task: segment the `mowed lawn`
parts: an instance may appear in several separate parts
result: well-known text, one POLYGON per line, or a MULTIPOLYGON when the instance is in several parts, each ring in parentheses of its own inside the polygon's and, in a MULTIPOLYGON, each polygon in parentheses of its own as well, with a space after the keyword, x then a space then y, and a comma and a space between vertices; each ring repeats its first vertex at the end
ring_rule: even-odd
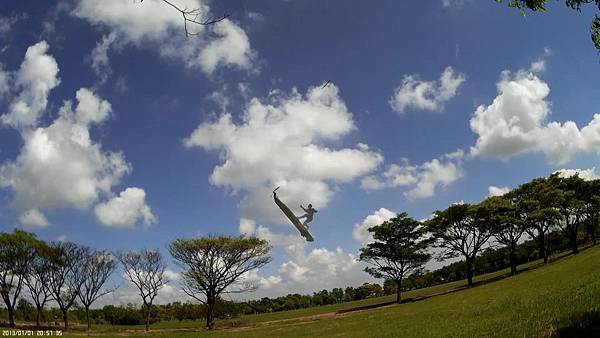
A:
MULTIPOLYGON (((239 319, 253 327, 191 332, 158 332, 150 332, 153 337, 304 337, 312 336, 367 337, 501 337, 600 336, 600 246, 583 251, 575 256, 566 256, 551 264, 530 270, 515 276, 489 282, 470 289, 461 290, 409 303, 343 314, 316 316, 348 307, 389 300, 389 297, 302 310, 244 317, 239 319), (586 331, 576 331, 576 326, 584 326, 586 331)), ((406 297, 445 292, 460 286, 461 281, 406 293, 406 297)), ((504 271, 480 277, 486 279, 502 276, 504 271)))

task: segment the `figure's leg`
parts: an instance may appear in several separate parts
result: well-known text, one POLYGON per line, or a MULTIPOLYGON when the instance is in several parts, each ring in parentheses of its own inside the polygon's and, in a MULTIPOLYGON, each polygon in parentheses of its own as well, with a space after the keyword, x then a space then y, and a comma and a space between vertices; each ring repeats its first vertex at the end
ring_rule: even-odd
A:
POLYGON ((297 216, 298 221, 299 220, 303 218, 306 218, 307 220, 308 216, 307 214, 303 214, 305 215, 297 216))

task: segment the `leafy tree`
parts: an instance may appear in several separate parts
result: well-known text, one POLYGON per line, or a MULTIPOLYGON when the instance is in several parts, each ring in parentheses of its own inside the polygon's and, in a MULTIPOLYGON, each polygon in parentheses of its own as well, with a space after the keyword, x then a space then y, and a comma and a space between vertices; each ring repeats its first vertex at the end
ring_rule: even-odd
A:
POLYGON ((434 217, 430 220, 426 222, 427 229, 433 236, 436 240, 436 246, 445 250, 441 254, 441 258, 449 258, 461 255, 465 258, 468 284, 468 288, 473 286, 473 271, 474 261, 478 253, 493 234, 489 209, 478 205, 460 204, 455 204, 442 211, 436 211, 434 217))
POLYGON ((172 256, 185 270, 182 274, 184 285, 183 289, 186 294, 207 306, 206 325, 208 329, 214 329, 214 313, 216 300, 223 293, 251 291, 255 286, 244 282, 243 275, 250 271, 262 267, 271 261, 269 254, 271 248, 267 241, 253 237, 242 237, 234 238, 226 236, 210 236, 196 239, 178 239, 169 244, 168 248, 172 256))
POLYGON ((29 274, 32 263, 36 255, 36 250, 40 243, 34 235, 20 230, 15 230, 11 233, 0 233, 0 294, 8 310, 9 324, 11 327, 15 327, 14 314, 16 304, 26 279, 29 274))
POLYGON ((82 286, 85 281, 85 276, 84 269, 90 253, 91 249, 85 246, 80 246, 71 242, 56 242, 51 244, 49 252, 49 271, 47 285, 54 301, 58 304, 63 316, 64 328, 68 330, 68 314, 69 310, 75 303, 79 295, 82 286))
MULTIPOLYGON (((508 0, 508 6, 516 8, 524 14, 528 10, 538 12, 542 12, 546 11, 546 5, 550 0, 508 0)), ((600 51, 600 18, 597 14, 590 27, 591 38, 596 49, 600 51)), ((588 4, 595 3, 596 7, 600 10, 600 0, 565 0, 565 5, 574 10, 581 11, 582 6, 588 4)), ((499 3, 503 3, 505 0, 495 0, 499 3)))
POLYGON ((149 331, 150 320, 152 304, 159 291, 168 281, 165 275, 166 264, 161 254, 156 250, 143 250, 141 251, 131 251, 118 254, 118 258, 124 268, 127 279, 137 288, 142 299, 145 312, 145 330, 149 331))
POLYGON ((51 264, 50 259, 50 248, 44 243, 40 241, 40 245, 37 247, 36 254, 30 266, 30 270, 24 282, 28 288, 31 298, 36 306, 36 327, 39 328, 40 326, 41 315, 45 305, 52 297, 51 292, 48 286, 51 264))
POLYGON ((549 179, 549 183, 556 187, 559 193, 558 202, 558 208, 560 215, 560 219, 558 225, 568 238, 571 249, 574 254, 578 254, 577 238, 580 225, 585 222, 586 214, 586 204, 584 200, 587 186, 585 181, 576 174, 566 178, 561 177, 557 174, 552 174, 549 179))
POLYGON ((490 197, 481 204, 488 208, 492 216, 493 235, 498 242, 508 247, 511 272, 514 276, 517 272, 517 267, 516 250, 518 242, 525 232, 525 227, 518 208, 514 193, 510 192, 503 196, 490 197))
POLYGON ((89 313, 90 307, 97 299, 115 290, 113 289, 102 289, 104 285, 117 267, 117 261, 109 252, 103 251, 91 251, 87 260, 84 264, 83 271, 84 276, 83 277, 84 281, 78 295, 80 300, 84 307, 85 311, 88 332, 90 331, 91 325, 89 313))
POLYGON ((537 178, 527 183, 523 184, 515 189, 513 197, 516 199, 517 207, 526 226, 526 231, 537 243, 539 256, 546 264, 548 261, 548 245, 547 237, 549 232, 551 232, 560 216, 557 203, 559 195, 559 191, 545 178, 537 178))
POLYGON ((374 241, 368 244, 360 250, 360 260, 365 262, 370 265, 364 269, 368 273, 376 278, 382 278, 394 281, 397 285, 396 292, 396 302, 400 303, 401 299, 401 283, 403 278, 409 274, 420 270, 425 263, 431 258, 429 254, 425 252, 431 241, 423 239, 424 231, 419 222, 411 218, 405 213, 402 213, 380 225, 369 228, 368 231, 372 234, 374 241))
POLYGON ((582 198, 586 215, 584 222, 584 229, 586 233, 586 239, 591 239, 593 245, 597 245, 597 235, 598 225, 600 218, 600 179, 596 179, 594 180, 587 181, 586 180, 582 198))

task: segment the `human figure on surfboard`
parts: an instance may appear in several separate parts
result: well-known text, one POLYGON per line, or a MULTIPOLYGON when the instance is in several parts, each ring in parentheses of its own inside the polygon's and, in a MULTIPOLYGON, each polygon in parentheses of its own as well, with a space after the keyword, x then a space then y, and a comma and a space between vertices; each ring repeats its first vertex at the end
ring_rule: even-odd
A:
MULTIPOLYGON (((303 205, 299 205, 304 211, 306 213, 300 216, 296 216, 294 215, 298 220, 298 221, 303 218, 305 219, 302 225, 307 229, 309 228, 308 223, 312 222, 315 213, 319 212, 318 211, 312 207, 312 204, 308 204, 308 208, 304 208, 303 205)), ((278 201, 277 195, 276 192, 279 188, 278 186, 273 192, 273 197, 278 201)))
POLYGON ((308 204, 308 208, 304 208, 301 204, 300 207, 304 210, 305 214, 302 215, 297 217, 299 221, 301 218, 305 218, 305 220, 302 224, 307 228, 305 229, 309 229, 309 225, 308 225, 313 219, 314 213, 317 213, 318 211, 312 207, 312 204, 308 204))

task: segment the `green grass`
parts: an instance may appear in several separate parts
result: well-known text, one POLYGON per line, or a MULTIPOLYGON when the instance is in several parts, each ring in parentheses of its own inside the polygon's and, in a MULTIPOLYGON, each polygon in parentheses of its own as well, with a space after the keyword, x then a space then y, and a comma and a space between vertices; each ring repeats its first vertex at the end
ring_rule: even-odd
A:
MULTIPOLYGON (((590 332, 600 326, 600 246, 582 251, 579 255, 565 257, 551 264, 524 272, 516 276, 497 280, 493 279, 507 273, 503 271, 478 277, 477 280, 494 280, 474 288, 432 297, 415 302, 339 315, 316 316, 322 314, 353 307, 388 301, 393 298, 387 297, 301 310, 241 317, 241 324, 254 327, 234 329, 221 329, 214 332, 201 331, 191 332, 152 332, 151 337, 299 337, 330 336, 353 337, 513 337, 598 336, 599 331, 590 332), (279 322, 268 321, 283 320, 279 322)), ((404 293, 406 297, 425 296, 449 291, 461 287, 464 281, 404 293)), ((171 325, 179 327, 188 326, 171 323, 161 323, 164 329, 171 325)), ((202 323, 196 322, 187 327, 198 327, 202 323)), ((158 324, 152 327, 158 331, 158 324)))

